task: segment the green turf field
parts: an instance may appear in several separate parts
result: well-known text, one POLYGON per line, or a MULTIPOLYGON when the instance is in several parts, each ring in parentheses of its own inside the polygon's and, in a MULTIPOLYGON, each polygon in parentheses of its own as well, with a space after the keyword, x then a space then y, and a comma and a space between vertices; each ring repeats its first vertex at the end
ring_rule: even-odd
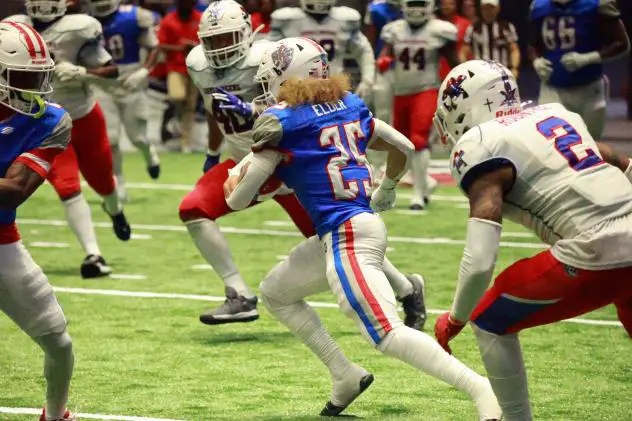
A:
MULTIPOLYGON (((75 290, 57 293, 67 317, 76 352, 76 365, 69 403, 74 412, 194 420, 314 420, 331 392, 327 369, 262 308, 262 319, 251 324, 210 327, 198 323, 199 312, 218 303, 194 300, 187 296, 167 298, 80 294, 75 290)), ((77 272, 84 255, 67 226, 52 225, 63 220, 63 211, 50 186, 44 186, 19 212, 21 234, 28 247, 55 287, 222 296, 223 284, 212 271, 192 267, 204 264, 178 219, 178 204, 185 190, 158 188, 162 184, 193 185, 201 170, 203 155, 171 155, 163 157, 163 175, 159 184, 149 181, 138 155, 127 155, 125 165, 128 182, 152 184, 156 189, 130 188, 126 212, 138 238, 123 244, 114 237, 96 195, 87 191, 95 221, 103 223, 97 230, 103 254, 117 274, 139 275, 130 279, 81 280, 77 272), (60 248, 35 247, 52 241, 60 248)), ((632 420, 632 365, 629 358, 632 344, 620 326, 561 323, 521 334, 536 420, 632 420)), ((346 412, 369 420, 476 420, 474 405, 464 395, 377 352, 362 340, 353 323, 333 308, 319 308, 318 312, 348 355, 376 375, 376 383, 346 412)), ((447 309, 452 299, 462 246, 445 240, 464 240, 467 213, 463 201, 435 200, 426 214, 412 217, 392 211, 384 215, 391 237, 389 257, 404 272, 421 272, 427 279, 427 305, 432 309, 447 309)), ((243 275, 255 289, 266 272, 301 239, 279 207, 272 202, 221 220, 221 227, 251 229, 250 233, 227 233, 227 237, 243 275), (280 235, 263 235, 258 230, 272 230, 280 235)), ((5 317, 0 316, 0 407, 37 408, 43 405, 44 388, 41 351, 5 317)), ((507 223, 497 270, 501 270, 515 260, 536 253, 538 240, 516 225, 507 223)), ((483 373, 473 334, 468 330, 453 342, 454 355, 483 373)), ((617 320, 612 307, 584 317, 595 320, 617 320)), ((35 415, 11 415, 0 412, 0 420, 36 419, 35 415)), ((436 195, 459 197, 456 188, 439 188, 436 195)), ((313 301, 334 303, 330 293, 312 297, 313 301)), ((432 331, 436 314, 431 314, 426 331, 432 331)), ((407 209, 408 199, 400 198, 400 208, 407 209)))

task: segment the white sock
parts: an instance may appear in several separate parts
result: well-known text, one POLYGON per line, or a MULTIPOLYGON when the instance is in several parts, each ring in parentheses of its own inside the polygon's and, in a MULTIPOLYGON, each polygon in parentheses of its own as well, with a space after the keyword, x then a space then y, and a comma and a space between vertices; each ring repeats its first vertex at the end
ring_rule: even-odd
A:
POLYGON ((328 368, 334 380, 341 379, 344 373, 353 365, 342 352, 322 324, 316 312, 303 300, 290 304, 284 304, 275 299, 262 294, 262 299, 267 308, 274 317, 282 323, 312 351, 328 368))
POLYGON ((125 202, 127 199, 127 194, 125 184, 124 176, 121 174, 117 174, 116 176, 115 174, 116 185, 116 189, 118 196, 120 202, 125 202))
POLYGON ((72 340, 66 331, 60 334, 50 334, 35 339, 45 353, 44 374, 46 379, 47 387, 46 418, 49 420, 55 420, 63 417, 66 409, 69 387, 74 365, 74 356, 72 346, 72 340))
POLYGON ((235 265, 226 240, 216 223, 208 219, 200 219, 198 220, 190 221, 186 223, 187 230, 201 254, 214 269, 218 275, 222 278, 226 286, 233 288, 241 295, 247 298, 253 297, 255 294, 246 284, 235 265))
POLYGON ((65 216, 69 226, 74 233, 83 248, 87 254, 101 255, 99 247, 97 243, 96 235, 92 220, 90 208, 82 193, 68 200, 62 201, 64 208, 65 216))
POLYGON ((445 352, 437 342, 428 335, 424 333, 405 326, 400 326, 388 333, 377 348, 385 354, 401 360, 434 377, 457 388, 471 396, 475 395, 484 382, 484 378, 476 373, 452 356, 445 352))
POLYGON ((413 184, 413 196, 411 200, 411 204, 419 204, 424 205, 424 201, 423 198, 428 195, 427 175, 430 159, 430 152, 427 148, 415 153, 413 157, 411 169, 413 184))
POLYGON ((115 215, 119 214, 122 210, 122 206, 120 202, 119 195, 116 188, 114 192, 107 196, 104 196, 103 198, 106 211, 111 215, 115 215))
POLYGON ((391 286, 395 293, 396 297, 400 299, 409 295, 413 293, 413 286, 403 273, 402 273, 391 263, 389 259, 385 257, 384 261, 383 270, 391 286))
POLYGON ((504 421, 532 421, 532 415, 529 401, 527 376, 523 361, 519 339, 517 334, 512 334, 500 336, 485 331, 472 324, 473 329, 477 338, 481 355, 490 381, 504 414, 504 421))
POLYGON ((122 162, 123 160, 122 153, 118 144, 112 144, 111 147, 113 163, 113 174, 118 177, 122 175, 122 162))

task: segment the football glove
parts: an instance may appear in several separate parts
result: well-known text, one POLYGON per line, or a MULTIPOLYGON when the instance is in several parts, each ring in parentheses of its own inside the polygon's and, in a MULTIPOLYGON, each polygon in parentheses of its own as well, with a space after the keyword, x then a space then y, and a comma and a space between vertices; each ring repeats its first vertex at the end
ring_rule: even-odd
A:
POLYGON ((380 56, 376 61, 376 65, 380 73, 384 73, 390 69, 394 66, 394 58, 390 56, 380 56))
MULTIPOLYGON (((145 83, 149 74, 149 70, 145 67, 141 67, 126 77, 122 79, 123 86, 129 90, 134 90, 138 88, 141 84, 145 83)), ((121 78, 118 79, 121 81, 121 78)))
POLYGON ((212 96, 214 100, 219 102, 219 108, 236 112, 238 114, 245 117, 249 117, 253 115, 254 111, 254 107, 251 103, 245 102, 239 97, 228 92, 221 88, 216 88, 212 96))
POLYGON ((437 319, 435 326, 435 336, 438 342, 444 350, 452 355, 452 351, 449 345, 449 341, 456 337, 461 332, 465 325, 465 323, 452 319, 450 312, 446 312, 437 319))
POLYGON ((213 152, 209 150, 206 155, 206 159, 203 166, 203 172, 205 173, 209 171, 209 170, 219 163, 220 158, 220 154, 218 153, 213 152))
POLYGON ((553 71, 553 65, 551 61, 543 57, 537 57, 533 62, 533 66, 541 81, 548 82, 553 71))
POLYGON ((69 62, 60 62, 56 64, 54 72, 55 76, 62 82, 67 82, 73 80, 79 80, 85 77, 87 73, 87 69, 82 66, 75 65, 69 62))
POLYGON ((584 53, 570 52, 563 55, 560 60, 562 64, 568 71, 573 72, 582 68, 589 65, 594 64, 601 63, 601 55, 596 51, 592 51, 594 52, 584 53))
POLYGON ((379 187, 374 191, 372 195, 370 204, 372 209, 378 212, 382 212, 393 208, 395 204, 396 194, 396 190, 397 182, 385 177, 382 181, 379 187))

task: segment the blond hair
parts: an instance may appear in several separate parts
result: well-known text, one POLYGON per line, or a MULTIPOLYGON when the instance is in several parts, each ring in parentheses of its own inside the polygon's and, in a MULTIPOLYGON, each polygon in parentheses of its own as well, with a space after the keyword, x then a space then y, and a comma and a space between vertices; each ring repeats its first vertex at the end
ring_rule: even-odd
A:
POLYGON ((284 101, 291 107, 304 104, 315 104, 336 102, 342 98, 346 92, 350 90, 351 85, 349 76, 346 74, 339 74, 326 79, 321 79, 309 78, 300 80, 295 78, 291 78, 284 82, 280 89, 278 96, 278 101, 284 101))

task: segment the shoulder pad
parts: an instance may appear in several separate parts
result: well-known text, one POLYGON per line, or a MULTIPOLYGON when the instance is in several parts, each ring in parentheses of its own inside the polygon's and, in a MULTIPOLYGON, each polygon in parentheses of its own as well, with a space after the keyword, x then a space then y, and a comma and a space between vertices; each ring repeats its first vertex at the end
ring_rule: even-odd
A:
POLYGON ((304 11, 298 7, 284 7, 274 11, 271 15, 271 20, 295 20, 303 18, 306 16, 304 11))
POLYGON ((72 14, 63 16, 54 26, 56 32, 75 32, 85 39, 92 39, 97 38, 102 35, 103 32, 101 23, 93 17, 85 14, 72 14))
POLYGON ((437 19, 433 19, 428 23, 432 26, 430 28, 435 35, 444 39, 451 41, 456 41, 458 33, 458 30, 455 25, 449 22, 443 20, 437 19))
POLYGON ((137 22, 140 28, 144 28, 146 29, 154 27, 154 17, 153 13, 149 10, 137 6, 137 12, 136 16, 137 22))
POLYGON ((197 45, 190 51, 186 58, 186 64, 187 68, 193 71, 197 72, 201 72, 209 68, 208 61, 207 63, 206 57, 202 49, 201 45, 197 45))
POLYGON ((275 43, 265 39, 262 39, 254 42, 250 48, 242 67, 258 67, 265 52, 275 43))
POLYGON ((32 26, 32 22, 31 18, 27 15, 23 14, 17 14, 15 15, 11 15, 1 20, 4 21, 8 21, 12 22, 28 24, 28 25, 32 26))
POLYGON ((284 108, 282 104, 275 105, 277 106, 269 108, 262 114, 256 120, 253 127, 253 133, 252 135, 254 143, 252 147, 253 151, 258 151, 269 147, 276 148, 283 138, 283 127, 280 119, 277 113, 280 106, 284 108))
POLYGON ((361 19, 360 13, 356 10, 346 6, 336 6, 331 8, 330 15, 333 19, 344 21, 351 21, 360 23, 361 19))

